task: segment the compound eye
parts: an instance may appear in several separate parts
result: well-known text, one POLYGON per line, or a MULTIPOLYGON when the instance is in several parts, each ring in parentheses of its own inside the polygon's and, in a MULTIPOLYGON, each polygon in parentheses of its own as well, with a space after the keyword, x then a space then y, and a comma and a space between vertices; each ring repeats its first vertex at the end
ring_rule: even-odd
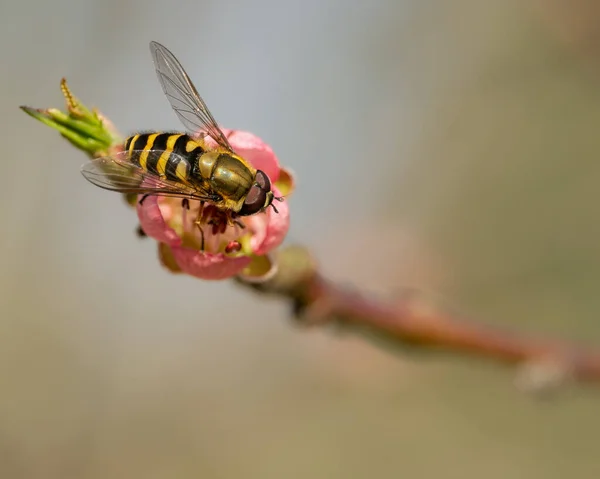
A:
POLYGON ((237 213, 241 216, 247 216, 252 215, 260 211, 264 207, 266 200, 266 193, 268 192, 261 188, 261 186, 254 184, 251 188, 239 213, 237 213))
POLYGON ((261 188, 267 192, 271 190, 271 185, 270 178, 261 170, 257 170, 256 176, 255 180, 261 188))

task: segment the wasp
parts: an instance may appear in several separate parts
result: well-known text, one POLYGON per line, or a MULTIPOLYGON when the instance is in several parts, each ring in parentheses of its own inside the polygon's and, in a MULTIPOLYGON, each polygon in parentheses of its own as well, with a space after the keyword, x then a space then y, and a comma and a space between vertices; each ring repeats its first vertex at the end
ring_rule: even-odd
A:
MULTIPOLYGON (((171 106, 185 128, 186 133, 160 132, 156 131, 136 134, 127 138, 121 148, 108 156, 93 159, 82 167, 82 175, 93 184, 104 189, 129 194, 142 194, 141 203, 148 196, 181 197, 183 205, 189 207, 189 200, 195 200, 214 205, 228 225, 237 224, 244 227, 236 218, 264 212, 270 205, 277 213, 273 200, 283 201, 283 198, 275 197, 268 174, 254 168, 251 164, 235 152, 180 63, 167 48, 156 42, 151 42, 150 47, 158 79, 171 106), (211 148, 206 140, 207 135, 218 145, 211 148)), ((201 206, 196 223, 204 238, 200 222, 202 211, 201 206)))

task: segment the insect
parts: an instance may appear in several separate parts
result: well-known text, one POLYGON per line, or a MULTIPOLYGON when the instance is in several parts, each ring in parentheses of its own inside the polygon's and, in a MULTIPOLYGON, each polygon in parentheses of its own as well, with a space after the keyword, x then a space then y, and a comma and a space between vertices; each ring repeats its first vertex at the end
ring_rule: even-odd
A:
MULTIPOLYGON (((244 227, 236 218, 242 216, 248 216, 263 212, 270 206, 277 212, 276 207, 272 204, 274 200, 284 201, 273 193, 268 175, 262 171, 256 169, 234 151, 179 61, 167 48, 156 42, 150 42, 150 48, 159 82, 173 109, 185 127, 186 133, 153 132, 136 134, 126 139, 122 150, 107 156, 91 160, 82 167, 82 174, 88 181, 101 188, 117 192, 142 195, 141 203, 148 196, 181 197, 183 205, 189 207, 189 200, 198 200, 202 205, 207 202, 215 206, 222 214, 222 218, 230 225, 234 224, 244 227), (209 147, 205 139, 209 135, 216 143, 217 147, 209 147)), ((200 207, 196 224, 204 237, 200 222, 202 207, 200 207)))

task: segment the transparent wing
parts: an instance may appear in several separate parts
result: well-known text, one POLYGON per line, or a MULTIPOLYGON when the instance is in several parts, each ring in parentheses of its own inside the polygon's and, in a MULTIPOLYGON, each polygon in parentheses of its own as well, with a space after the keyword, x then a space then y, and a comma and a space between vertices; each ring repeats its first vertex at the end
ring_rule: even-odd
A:
POLYGON ((197 136, 199 131, 204 131, 209 135, 223 148, 233 151, 231 146, 210 112, 205 103, 198 93, 192 82, 182 66, 173 54, 164 46, 156 42, 150 42, 150 48, 158 78, 165 94, 170 102, 172 107, 190 134, 197 136))
MULTIPOLYGON (((123 193, 142 194, 161 196, 179 197, 214 202, 221 198, 209 193, 198 187, 168 180, 145 170, 129 161, 129 151, 122 151, 113 155, 95 159, 83 165, 81 171, 84 177, 93 184, 104 189, 123 193)), ((148 150, 148 162, 155 160, 164 152, 159 150, 148 150)))

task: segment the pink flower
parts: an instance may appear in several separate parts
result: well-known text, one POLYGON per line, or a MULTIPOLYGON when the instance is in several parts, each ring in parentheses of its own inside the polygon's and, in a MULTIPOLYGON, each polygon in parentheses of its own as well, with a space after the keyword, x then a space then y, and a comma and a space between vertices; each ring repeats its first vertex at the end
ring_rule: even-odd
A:
MULTIPOLYGON (((252 216, 238 217, 239 225, 229 226, 223 221, 211 225, 208 220, 222 218, 222 214, 215 206, 205 203, 200 214, 203 221, 202 231, 195 223, 201 207, 199 201, 190 201, 185 206, 180 198, 148 196, 137 208, 140 225, 145 233, 159 242, 159 256, 163 265, 173 272, 182 272, 199 278, 216 280, 229 278, 241 274, 248 278, 261 279, 274 270, 267 254, 282 243, 289 228, 289 211, 287 200, 275 203, 278 213, 272 208, 252 216)), ((293 187, 291 175, 280 167, 278 160, 271 148, 259 138, 248 132, 223 129, 236 153, 269 176, 275 196, 281 196, 290 193, 293 187)))

